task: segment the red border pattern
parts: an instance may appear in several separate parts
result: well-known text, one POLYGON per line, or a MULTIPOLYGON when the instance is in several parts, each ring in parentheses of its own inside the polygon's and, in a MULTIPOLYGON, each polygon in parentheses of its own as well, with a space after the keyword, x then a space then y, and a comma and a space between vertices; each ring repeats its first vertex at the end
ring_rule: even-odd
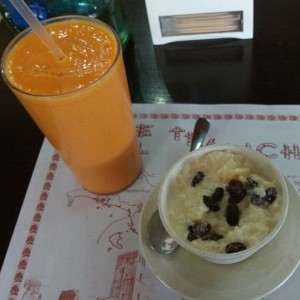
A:
POLYGON ((29 229, 27 238, 22 252, 11 288, 8 300, 13 300, 17 299, 23 279, 24 275, 31 252, 39 226, 45 207, 55 174, 59 160, 59 155, 55 153, 52 157, 44 183, 32 220, 31 225, 29 229))
POLYGON ((137 119, 180 119, 189 120, 187 119, 195 120, 201 117, 206 118, 210 120, 245 120, 249 121, 253 120, 260 121, 300 121, 300 115, 273 115, 251 114, 192 114, 184 113, 180 114, 174 113, 169 114, 167 113, 135 113, 134 116, 137 119))

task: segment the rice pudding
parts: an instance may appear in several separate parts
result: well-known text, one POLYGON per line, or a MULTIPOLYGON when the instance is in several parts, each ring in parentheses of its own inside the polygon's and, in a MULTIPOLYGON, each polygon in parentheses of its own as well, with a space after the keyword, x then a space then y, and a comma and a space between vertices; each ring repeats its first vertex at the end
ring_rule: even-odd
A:
POLYGON ((252 247, 267 237, 277 224, 281 216, 282 206, 282 193, 281 186, 262 165, 240 153, 224 150, 216 150, 203 155, 185 163, 176 175, 170 179, 167 195, 167 217, 170 225, 180 239, 191 244, 195 248, 218 254, 237 252, 252 247))

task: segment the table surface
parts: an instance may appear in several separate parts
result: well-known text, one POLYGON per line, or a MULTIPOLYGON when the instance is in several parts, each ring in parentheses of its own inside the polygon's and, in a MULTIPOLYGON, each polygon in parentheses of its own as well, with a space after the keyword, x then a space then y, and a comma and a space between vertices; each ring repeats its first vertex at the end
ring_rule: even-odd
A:
MULTIPOLYGON (((187 103, 210 104, 226 103, 273 104, 297 104, 300 99, 300 76, 298 72, 300 68, 300 20, 299 16, 300 2, 296 0, 273 0, 272 4, 267 0, 254 0, 254 38, 250 40, 212 41, 201 41, 176 45, 153 46, 150 33, 145 4, 143 0, 123 0, 132 30, 132 39, 124 54, 125 61, 132 101, 136 103, 187 103)), ((13 95, 0 78, 0 119, 1 123, 0 130, 1 145, 0 150, 1 164, 0 173, 1 191, 0 208, 0 266, 2 265, 19 213, 43 139, 43 136, 13 95)), ((2 21, 0 27, 0 55, 13 36, 2 21)))

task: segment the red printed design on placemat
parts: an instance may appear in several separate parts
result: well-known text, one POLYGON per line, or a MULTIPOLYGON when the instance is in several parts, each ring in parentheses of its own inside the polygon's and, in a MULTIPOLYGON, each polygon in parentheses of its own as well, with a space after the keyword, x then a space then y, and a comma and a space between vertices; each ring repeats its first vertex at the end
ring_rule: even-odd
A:
POLYGON ((170 120, 178 119, 189 120, 187 119, 195 120, 201 117, 211 120, 246 120, 269 121, 300 121, 300 115, 272 115, 250 114, 231 114, 233 113, 225 114, 191 114, 181 113, 183 114, 164 113, 160 114, 156 113, 137 113, 133 115, 137 119, 172 119, 170 120))
MULTIPOLYGON (((25 242, 15 275, 10 291, 8 299, 13 300, 17 299, 24 276, 27 265, 35 239, 44 210, 46 202, 48 198, 49 191, 50 191, 59 159, 59 154, 54 154, 50 163, 43 187, 40 193, 39 200, 37 204, 36 209, 33 215, 32 223, 29 229, 28 235, 25 242)), ((21 299, 27 299, 38 300, 42 298, 39 292, 40 284, 39 282, 30 280, 26 280, 24 283, 24 287, 25 291, 21 299)))
POLYGON ((22 296, 22 300, 41 300, 42 298, 42 296, 40 292, 41 286, 41 282, 37 280, 33 280, 29 279, 30 280, 26 280, 24 284, 24 292, 22 296))
POLYGON ((142 209, 143 203, 139 196, 138 198, 134 198, 133 194, 138 195, 144 194, 146 197, 153 187, 152 181, 155 177, 155 175, 148 172, 142 168, 142 172, 136 181, 128 188, 120 194, 104 195, 91 193, 81 188, 80 188, 67 192, 66 196, 67 200, 67 206, 72 209, 76 202, 91 200, 95 203, 94 209, 98 210, 100 214, 108 215, 106 221, 103 221, 96 243, 98 244, 107 245, 107 253, 114 251, 118 251, 123 249, 124 242, 129 235, 138 235, 138 225, 140 213, 142 209))
POLYGON ((145 262, 144 258, 140 255, 139 251, 134 251, 125 253, 118 256, 114 272, 114 276, 110 290, 110 295, 107 297, 98 296, 97 300, 101 300, 118 299, 127 300, 140 299, 140 292, 137 288, 136 294, 135 291, 134 292, 136 284, 143 285, 143 274, 145 267, 145 262))
POLYGON ((66 290, 61 292, 59 297, 58 300, 78 300, 79 298, 79 291, 75 290, 66 290))

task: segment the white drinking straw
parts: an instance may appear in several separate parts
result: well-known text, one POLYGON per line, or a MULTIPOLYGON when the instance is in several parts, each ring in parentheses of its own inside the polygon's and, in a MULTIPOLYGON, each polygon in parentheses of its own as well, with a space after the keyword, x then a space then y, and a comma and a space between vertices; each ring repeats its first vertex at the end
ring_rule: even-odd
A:
POLYGON ((10 0, 10 1, 18 11, 20 14, 26 21, 32 29, 37 35, 43 43, 55 57, 58 60, 62 60, 65 56, 65 55, 55 42, 50 36, 49 34, 44 27, 38 20, 23 0, 10 0))

